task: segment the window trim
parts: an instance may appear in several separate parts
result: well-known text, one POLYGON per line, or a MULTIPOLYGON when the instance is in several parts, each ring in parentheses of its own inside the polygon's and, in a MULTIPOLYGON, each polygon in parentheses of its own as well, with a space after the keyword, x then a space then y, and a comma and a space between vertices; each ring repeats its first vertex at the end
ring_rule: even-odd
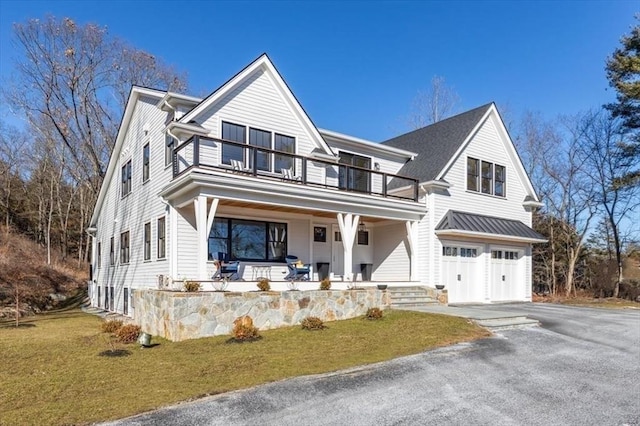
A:
POLYGON ((142 183, 144 184, 150 180, 150 144, 148 141, 143 147, 142 171, 142 183))
POLYGON ((143 261, 151 261, 151 236, 152 232, 151 227, 151 221, 149 221, 144 223, 143 228, 143 261))
POLYGON ((156 219, 156 246, 157 260, 166 259, 166 216, 161 216, 156 219), (159 225, 162 220, 163 225, 162 230, 163 230, 161 239, 161 235, 160 230, 161 229, 159 225), (162 247, 162 255, 160 252, 160 247, 162 247))
POLYGON ((209 252, 209 243, 211 239, 226 240, 226 250, 228 261, 258 262, 285 263, 285 258, 287 254, 289 235, 289 222, 278 222, 270 220, 266 220, 253 218, 225 217, 216 217, 213 224, 210 232, 207 238, 207 242, 208 260, 216 259, 218 253, 213 253, 209 252), (233 230, 232 225, 233 221, 240 222, 256 222, 264 225, 265 232, 264 236, 265 250, 264 257, 260 259, 254 258, 237 258, 233 256, 232 235, 233 230), (281 225, 285 227, 285 239, 280 243, 284 243, 283 251, 282 259, 269 259, 269 246, 270 240, 269 231, 270 225, 281 225), (227 230, 225 238, 211 237, 211 234, 215 228, 215 223, 222 220, 226 221, 227 230))
POLYGON ((123 265, 129 264, 131 259, 131 250, 130 252, 131 244, 131 235, 129 230, 120 233, 120 264, 123 265), (126 241, 124 240, 126 235, 126 241))
POLYGON ((121 197, 124 198, 132 192, 132 160, 129 158, 124 164, 121 168, 121 197))
POLYGON ((506 192, 507 190, 506 186, 507 182, 507 167, 504 165, 489 161, 482 160, 475 157, 468 156, 466 164, 466 191, 487 196, 491 196, 503 199, 507 198, 506 192), (486 179, 483 175, 483 165, 485 165, 488 164, 491 168, 491 175, 490 179, 489 192, 485 192, 483 186, 483 181, 486 179), (477 161, 477 175, 471 175, 469 171, 469 161, 477 161), (497 168, 501 168, 504 176, 502 181, 497 180, 497 168), (477 189, 473 189, 469 187, 470 177, 474 177, 477 189), (502 183, 502 194, 496 194, 496 183, 498 182, 502 183))

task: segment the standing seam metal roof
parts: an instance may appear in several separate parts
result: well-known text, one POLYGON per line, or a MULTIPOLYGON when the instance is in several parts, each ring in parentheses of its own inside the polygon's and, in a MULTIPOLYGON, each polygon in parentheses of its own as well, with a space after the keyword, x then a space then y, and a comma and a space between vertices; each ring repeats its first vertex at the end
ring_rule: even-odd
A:
POLYGON ((435 230, 455 230, 485 233, 499 235, 520 237, 524 238, 546 240, 546 237, 538 233, 531 228, 520 221, 463 212, 450 210, 442 219, 435 230))

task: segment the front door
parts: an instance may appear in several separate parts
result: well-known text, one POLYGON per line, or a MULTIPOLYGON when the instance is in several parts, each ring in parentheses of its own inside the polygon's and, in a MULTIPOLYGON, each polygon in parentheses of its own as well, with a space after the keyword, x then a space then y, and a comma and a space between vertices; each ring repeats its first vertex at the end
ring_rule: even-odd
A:
POLYGON ((331 238, 332 242, 332 253, 331 272, 336 276, 344 276, 344 249, 341 234, 338 225, 333 225, 331 238))

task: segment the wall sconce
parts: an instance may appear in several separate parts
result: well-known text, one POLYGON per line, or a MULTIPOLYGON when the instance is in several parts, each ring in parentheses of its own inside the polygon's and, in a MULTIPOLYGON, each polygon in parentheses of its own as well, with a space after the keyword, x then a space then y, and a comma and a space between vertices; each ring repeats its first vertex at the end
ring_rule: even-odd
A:
POLYGON ((376 171, 380 171, 380 164, 379 162, 375 162, 374 165, 374 170, 376 171))
POLYGON ((360 222, 358 226, 358 232, 364 232, 366 231, 366 227, 364 223, 362 222, 360 222))

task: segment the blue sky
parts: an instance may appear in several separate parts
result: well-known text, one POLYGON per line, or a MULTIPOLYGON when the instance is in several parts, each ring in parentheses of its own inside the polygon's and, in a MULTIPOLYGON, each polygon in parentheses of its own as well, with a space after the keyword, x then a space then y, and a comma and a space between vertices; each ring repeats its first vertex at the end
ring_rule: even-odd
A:
POLYGON ((107 2, 0 0, 0 77, 4 78, 12 72, 12 59, 17 53, 11 43, 12 23, 45 16, 70 17, 81 23, 93 22, 108 27, 110 33, 154 54, 189 74, 190 94, 201 96, 208 94, 264 51, 268 54, 317 126, 376 141, 384 140, 408 129, 406 118, 418 90, 426 89, 434 75, 442 75, 461 97, 460 109, 465 110, 493 101, 508 109, 507 114, 516 120, 524 110, 541 111, 548 119, 560 114, 572 114, 613 100, 615 94, 608 87, 604 71, 604 62, 633 23, 639 4, 631 1, 449 2, 298 2, 112 1, 107 2))

